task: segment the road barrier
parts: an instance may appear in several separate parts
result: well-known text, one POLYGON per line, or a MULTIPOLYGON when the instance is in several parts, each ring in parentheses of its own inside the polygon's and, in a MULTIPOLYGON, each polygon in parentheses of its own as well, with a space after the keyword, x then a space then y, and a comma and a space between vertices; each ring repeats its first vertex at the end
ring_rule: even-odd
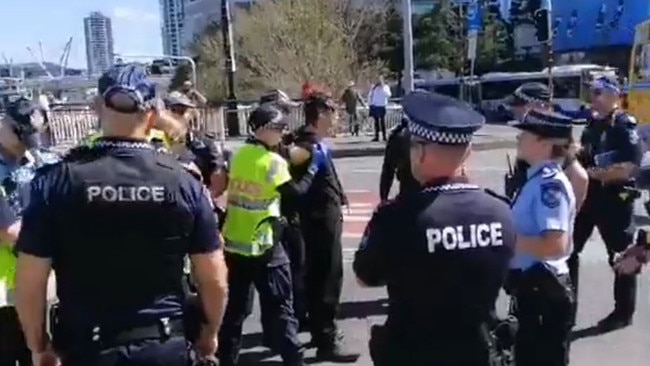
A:
MULTIPOLYGON (((97 119, 93 111, 88 109, 58 109, 50 112, 50 129, 51 143, 56 146, 69 146, 78 144, 81 140, 97 129, 97 119)), ((222 131, 222 126, 226 126, 227 113, 238 113, 239 133, 246 134, 248 130, 247 125, 248 118, 255 105, 240 105, 237 112, 228 111, 225 107, 217 107, 201 108, 197 110, 197 117, 193 122, 192 127, 202 131, 214 133, 219 136, 223 133, 228 137, 228 131, 222 131)), ((372 119, 368 118, 368 108, 358 108, 360 132, 365 133, 374 131, 374 125, 372 119)), ((387 130, 398 124, 401 119, 401 106, 397 105, 387 107, 386 124, 387 130)), ((333 130, 333 134, 344 134, 350 132, 349 119, 348 115, 343 112, 333 130)), ((303 123, 304 118, 302 108, 298 106, 291 111, 292 130, 298 127, 303 123)))

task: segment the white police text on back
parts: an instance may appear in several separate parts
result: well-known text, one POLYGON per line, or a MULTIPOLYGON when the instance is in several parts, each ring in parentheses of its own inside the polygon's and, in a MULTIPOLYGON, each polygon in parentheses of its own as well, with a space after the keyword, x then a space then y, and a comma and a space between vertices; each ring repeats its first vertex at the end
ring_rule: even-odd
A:
POLYGON ((103 186, 97 185, 91 185, 86 188, 88 202, 152 202, 161 203, 165 201, 165 195, 166 191, 164 186, 113 186, 107 185, 103 186))
POLYGON ((442 245, 445 250, 462 250, 492 246, 503 246, 502 224, 498 222, 485 223, 466 225, 452 226, 448 226, 440 228, 427 228, 426 233, 429 253, 434 253, 437 245, 442 245))

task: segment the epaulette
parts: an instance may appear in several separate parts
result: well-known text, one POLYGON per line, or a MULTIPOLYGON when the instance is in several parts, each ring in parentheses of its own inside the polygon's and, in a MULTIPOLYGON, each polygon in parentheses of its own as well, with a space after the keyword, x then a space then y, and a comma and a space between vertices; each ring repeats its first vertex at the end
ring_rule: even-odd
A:
POLYGON ((544 179, 548 179, 552 178, 556 176, 558 172, 557 170, 546 167, 543 167, 541 173, 541 178, 544 179))
POLYGON ((625 112, 620 110, 616 110, 613 114, 613 116, 612 116, 614 124, 620 124, 624 127, 633 127, 637 126, 637 122, 636 118, 629 114, 625 112))
POLYGON ((492 190, 485 188, 484 191, 489 195, 507 204, 507 205, 511 205, 511 200, 505 196, 499 194, 492 190))

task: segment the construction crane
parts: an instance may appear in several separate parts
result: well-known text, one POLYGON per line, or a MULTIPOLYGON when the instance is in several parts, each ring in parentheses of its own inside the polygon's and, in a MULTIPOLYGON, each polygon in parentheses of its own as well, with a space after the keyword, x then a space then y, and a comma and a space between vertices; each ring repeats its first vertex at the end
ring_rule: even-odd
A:
POLYGON ((67 67, 69 58, 71 51, 71 47, 73 39, 72 35, 66 44, 65 43, 64 49, 60 58, 59 65, 60 63, 60 77, 64 77, 65 75, 65 71, 67 67))
MULTIPOLYGON (((44 61, 42 51, 42 45, 40 48, 41 54, 41 58, 39 59, 34 52, 30 46, 27 46, 26 48, 36 62, 37 62, 41 69, 42 69, 49 79, 53 79, 54 77, 49 71, 44 64, 44 61)), ((39 45, 41 45, 41 42, 39 42, 39 45)))
POLYGON ((7 59, 6 55, 3 53, 2 52, 2 57, 4 61, 8 71, 8 76, 11 77, 13 76, 13 72, 12 68, 13 64, 13 59, 7 59))

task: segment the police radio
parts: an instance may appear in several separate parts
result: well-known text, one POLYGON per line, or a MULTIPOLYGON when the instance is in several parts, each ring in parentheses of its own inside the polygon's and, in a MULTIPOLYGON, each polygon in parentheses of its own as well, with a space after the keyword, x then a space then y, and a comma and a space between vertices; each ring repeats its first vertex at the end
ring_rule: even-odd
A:
POLYGON ((504 191, 506 196, 511 200, 513 199, 517 189, 516 178, 515 171, 514 171, 510 156, 509 154, 506 154, 506 158, 507 162, 508 170, 504 177, 504 191))

